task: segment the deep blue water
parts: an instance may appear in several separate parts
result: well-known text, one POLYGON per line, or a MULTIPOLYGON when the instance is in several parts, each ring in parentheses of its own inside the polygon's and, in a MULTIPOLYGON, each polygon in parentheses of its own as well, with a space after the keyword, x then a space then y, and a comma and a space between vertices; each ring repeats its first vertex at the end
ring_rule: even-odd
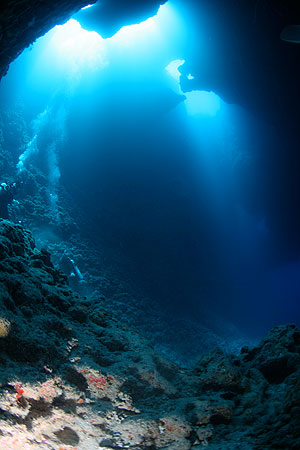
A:
MULTIPOLYGON (((280 185, 280 154, 285 138, 273 127, 239 106, 226 104, 221 98, 212 97, 213 105, 207 104, 205 95, 195 92, 184 101, 178 82, 179 73, 173 63, 173 76, 165 68, 173 61, 185 59, 185 50, 193 36, 193 28, 186 25, 185 19, 167 4, 150 24, 135 31, 105 40, 94 37, 98 49, 86 34, 84 43, 73 42, 67 33, 62 37, 54 30, 23 53, 12 66, 0 86, 0 97, 3 110, 16 104, 21 105, 25 119, 31 126, 31 139, 37 136, 49 179, 48 188, 54 196, 62 185, 69 191, 89 222, 87 237, 96 244, 101 238, 123 255, 128 277, 136 286, 168 312, 178 317, 187 316, 201 323, 204 317, 219 317, 252 335, 259 336, 274 325, 289 322, 300 324, 299 293, 299 255, 294 251, 290 236, 294 218, 288 212, 286 228, 283 223, 281 205, 287 203, 278 197, 285 194, 280 185), (278 191, 274 190, 273 174, 278 177, 278 191), (164 20, 172 24, 166 28, 164 20)), ((28 167, 36 156, 29 146, 18 150, 20 155, 24 152, 24 166, 28 167)))

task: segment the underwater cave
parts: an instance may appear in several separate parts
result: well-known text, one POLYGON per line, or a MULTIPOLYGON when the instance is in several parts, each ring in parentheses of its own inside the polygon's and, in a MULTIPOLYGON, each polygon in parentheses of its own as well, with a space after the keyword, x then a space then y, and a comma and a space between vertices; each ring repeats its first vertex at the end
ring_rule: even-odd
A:
POLYGON ((0 9, 0 445, 5 450, 65 449, 89 450, 119 448, 182 450, 195 449, 297 449, 300 445, 300 399, 298 394, 300 367, 300 219, 299 142, 300 19, 296 1, 249 0, 244 2, 213 0, 102 0, 26 1, 9 0, 0 9))

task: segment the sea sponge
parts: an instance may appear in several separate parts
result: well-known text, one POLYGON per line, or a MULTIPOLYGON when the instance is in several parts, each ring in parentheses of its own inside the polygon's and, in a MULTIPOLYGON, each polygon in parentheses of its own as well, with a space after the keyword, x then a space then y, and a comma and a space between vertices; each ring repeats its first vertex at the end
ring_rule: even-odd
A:
POLYGON ((10 331, 11 325, 10 321, 2 317, 0 317, 0 338, 3 337, 7 337, 10 331))

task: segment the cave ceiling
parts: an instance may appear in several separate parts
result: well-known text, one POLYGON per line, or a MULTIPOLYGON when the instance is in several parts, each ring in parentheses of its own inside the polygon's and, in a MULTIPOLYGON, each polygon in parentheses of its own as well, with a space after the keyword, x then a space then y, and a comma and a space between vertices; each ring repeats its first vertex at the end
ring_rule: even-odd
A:
MULTIPOLYGON (((195 30, 193 42, 186 54, 186 63, 181 69, 184 74, 193 73, 193 81, 183 76, 182 85, 183 92, 195 89, 213 91, 220 95, 225 101, 241 105, 267 121, 299 135, 300 69, 300 44, 285 42, 280 39, 280 33, 285 26, 292 24, 299 24, 298 1, 271 0, 247 0, 243 1, 231 0, 173 0, 178 4, 191 9, 195 30), (197 30, 201 31, 201 48, 197 46, 200 41, 197 30), (204 45, 210 50, 205 52, 201 51, 204 45), (200 26, 205 23, 204 31, 200 26)), ((6 74, 10 63, 27 47, 57 24, 62 24, 83 7, 96 1, 76 0, 8 0, 0 6, 0 78, 6 74)), ((121 26, 141 21, 156 13, 159 7, 165 0, 104 0, 83 14, 94 14, 95 23, 104 38, 113 35, 121 26), (97 7, 96 13, 91 10, 97 7)))

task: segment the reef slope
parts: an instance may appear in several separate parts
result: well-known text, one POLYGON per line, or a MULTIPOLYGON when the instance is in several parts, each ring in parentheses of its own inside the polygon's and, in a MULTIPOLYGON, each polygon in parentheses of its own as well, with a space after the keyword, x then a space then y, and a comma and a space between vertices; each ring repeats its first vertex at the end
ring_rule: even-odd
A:
POLYGON ((63 450, 154 449, 177 450, 200 449, 204 446, 211 450, 223 449, 298 449, 300 444, 300 331, 293 325, 275 327, 255 349, 243 348, 239 356, 230 355, 219 349, 201 357, 192 368, 184 369, 154 351, 147 341, 108 310, 103 296, 92 300, 73 293, 64 274, 52 264, 50 254, 45 250, 38 250, 30 233, 20 225, 0 219, 0 405, 0 448, 4 450, 18 449, 27 450, 39 449, 63 450))

